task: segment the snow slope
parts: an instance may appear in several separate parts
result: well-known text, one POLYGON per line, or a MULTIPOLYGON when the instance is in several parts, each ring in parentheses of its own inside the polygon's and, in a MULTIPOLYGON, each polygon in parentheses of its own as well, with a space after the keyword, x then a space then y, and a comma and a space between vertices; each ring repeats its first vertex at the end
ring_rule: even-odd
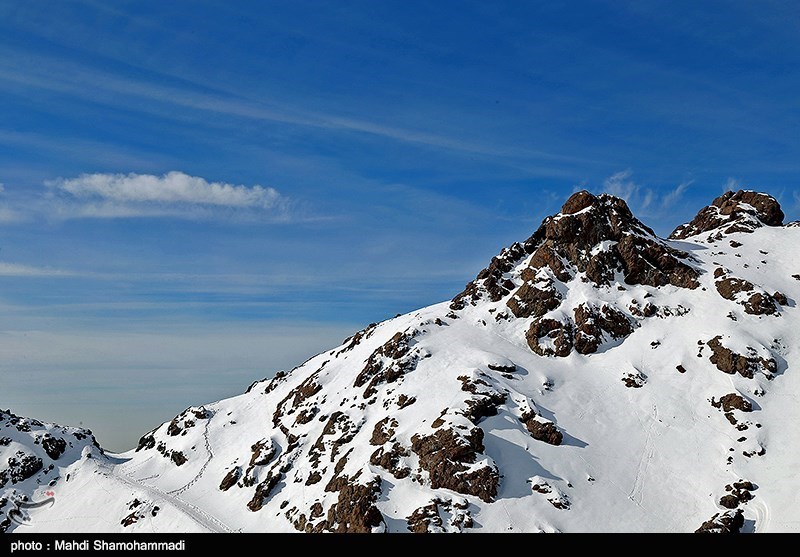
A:
MULTIPOLYGON (((7 509, 23 495, 35 502, 45 486, 56 494, 53 505, 30 510, 27 523, 5 522, 9 531, 233 532, 360 531, 385 532, 693 532, 702 527, 712 531, 775 532, 798 531, 800 380, 796 372, 800 331, 796 301, 800 295, 800 226, 785 225, 777 201, 765 194, 743 191, 725 193, 667 239, 658 238, 615 197, 578 192, 527 241, 508 247, 455 299, 372 325, 330 350, 233 398, 190 408, 142 437, 138 447, 119 455, 105 455, 86 438, 55 461, 44 455, 32 432, 24 435, 3 421, 0 437, 12 430, 13 443, 0 447, 0 467, 17 451, 30 452, 54 469, 2 487, 7 509)), ((57 426, 41 424, 36 431, 54 431, 57 426)))

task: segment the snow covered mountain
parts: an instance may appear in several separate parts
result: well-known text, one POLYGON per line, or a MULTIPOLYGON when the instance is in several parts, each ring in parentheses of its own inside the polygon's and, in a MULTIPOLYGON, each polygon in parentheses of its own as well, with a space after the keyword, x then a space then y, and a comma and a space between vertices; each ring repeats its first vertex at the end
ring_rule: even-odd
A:
POLYGON ((727 192, 664 240, 633 216, 623 199, 581 191, 570 197, 558 214, 547 218, 529 239, 506 248, 454 299, 366 327, 333 349, 229 399, 190 408, 142 437, 137 447, 123 454, 103 454, 89 432, 26 420, 4 413, 0 425, 0 508, 18 510, 0 526, 10 531, 231 532, 589 532, 800 531, 800 373, 800 319, 795 301, 800 297, 800 225, 787 223, 775 198, 752 191, 727 192), (43 500, 47 491, 53 502, 35 508, 21 503, 43 500))

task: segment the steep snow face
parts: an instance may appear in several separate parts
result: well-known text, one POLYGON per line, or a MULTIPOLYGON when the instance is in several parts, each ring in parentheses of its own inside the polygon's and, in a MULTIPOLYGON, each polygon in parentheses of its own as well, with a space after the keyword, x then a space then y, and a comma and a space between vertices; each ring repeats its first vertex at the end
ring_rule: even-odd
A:
POLYGON ((144 436, 136 448, 126 453, 79 461, 80 477, 92 475, 113 499, 86 483, 70 500, 93 505, 96 515, 62 502, 39 511, 26 529, 107 531, 580 532, 798 531, 798 431, 800 380, 796 375, 800 278, 796 255, 800 228, 763 216, 769 196, 739 192, 722 196, 739 204, 730 213, 760 224, 738 230, 703 225, 667 241, 633 217, 622 199, 578 192, 526 242, 508 247, 455 299, 366 327, 336 347, 269 381, 256 382, 243 395, 189 409, 144 436))

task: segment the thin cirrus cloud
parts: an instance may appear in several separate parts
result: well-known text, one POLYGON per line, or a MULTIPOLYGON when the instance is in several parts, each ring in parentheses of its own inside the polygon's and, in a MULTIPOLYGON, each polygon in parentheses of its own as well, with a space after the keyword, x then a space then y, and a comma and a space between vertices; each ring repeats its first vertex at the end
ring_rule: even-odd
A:
POLYGON ((53 203, 54 213, 63 218, 106 218, 175 216, 192 217, 211 217, 219 210, 265 213, 271 216, 285 218, 288 200, 272 187, 238 185, 222 182, 211 182, 201 177, 192 176, 176 170, 160 176, 134 173, 122 174, 100 173, 80 175, 74 178, 61 178, 45 182, 49 190, 48 199, 53 203))
POLYGON ((74 272, 64 270, 33 266, 8 262, 0 262, 0 276, 11 277, 64 277, 75 276, 74 272))

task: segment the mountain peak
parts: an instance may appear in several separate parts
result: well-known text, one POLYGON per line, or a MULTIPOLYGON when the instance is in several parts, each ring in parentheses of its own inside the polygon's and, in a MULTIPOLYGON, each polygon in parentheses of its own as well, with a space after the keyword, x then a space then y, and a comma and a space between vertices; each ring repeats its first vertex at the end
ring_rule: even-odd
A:
MULTIPOLYGON (((523 243, 516 243, 502 251, 453 301, 451 308, 455 310, 462 309, 468 304, 475 304, 485 296, 492 302, 499 301, 516 290, 516 294, 509 300, 509 306, 518 318, 529 311, 516 308, 518 298, 530 309, 530 300, 526 300, 527 294, 532 294, 530 285, 535 282, 566 283, 576 278, 600 286, 610 286, 613 282, 654 286, 670 285, 692 289, 697 287, 698 272, 688 263, 689 255, 670 246, 634 216, 623 199, 607 194, 596 195, 583 190, 573 194, 564 204, 560 213, 546 218, 530 238, 523 243)), ((547 295, 546 299, 551 303, 554 297, 547 295)))
POLYGON ((735 192, 729 191, 713 200, 712 204, 700 210, 693 220, 676 228, 669 237, 673 239, 683 239, 706 232, 717 230, 716 237, 735 232, 750 232, 763 226, 779 226, 783 224, 784 214, 778 201, 773 197, 767 194, 748 190, 739 190, 735 192))
POLYGON ((622 198, 582 191, 571 196, 558 213, 545 219, 530 239, 504 249, 458 298, 373 324, 287 372, 254 383, 240 396, 189 408, 144 435, 135 450, 106 456, 86 431, 37 422, 0 411, 0 513, 0 530, 26 531, 193 532, 504 532, 740 532, 796 530, 798 477, 784 472, 797 468, 800 377, 797 333, 800 278, 795 264, 800 226, 768 227, 783 220, 768 197, 750 193, 725 195, 714 205, 713 214, 756 218, 762 227, 711 250, 704 237, 683 242, 689 254, 679 251, 636 219, 622 198))

